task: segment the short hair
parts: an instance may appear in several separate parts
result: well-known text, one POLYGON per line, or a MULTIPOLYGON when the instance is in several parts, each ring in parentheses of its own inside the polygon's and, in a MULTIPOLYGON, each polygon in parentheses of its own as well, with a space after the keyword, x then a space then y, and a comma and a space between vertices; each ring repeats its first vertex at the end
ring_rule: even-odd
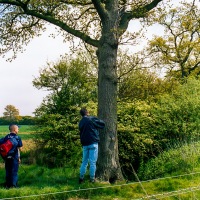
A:
POLYGON ((9 126, 9 130, 12 131, 13 131, 13 130, 15 126, 20 127, 18 125, 14 124, 10 124, 9 126))
POLYGON ((81 108, 80 112, 81 116, 83 116, 87 115, 88 112, 86 108, 84 107, 85 108, 81 108))

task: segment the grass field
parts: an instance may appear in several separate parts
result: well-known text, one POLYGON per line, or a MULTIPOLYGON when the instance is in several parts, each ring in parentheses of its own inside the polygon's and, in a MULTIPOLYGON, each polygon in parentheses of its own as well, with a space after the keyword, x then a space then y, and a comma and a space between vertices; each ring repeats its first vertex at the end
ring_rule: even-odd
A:
MULTIPOLYGON (((28 139, 32 139, 34 136, 35 127, 34 126, 26 125, 21 125, 19 129, 19 131, 18 135, 24 140, 28 139)), ((0 138, 4 137, 9 133, 9 129, 8 127, 10 126, 4 125, 0 125, 0 138)))
MULTIPOLYGON (((7 190, 6 191, 1 183, 0 189, 0 200, 5 199, 26 199, 30 200, 32 199, 37 200, 42 199, 48 200, 59 199, 67 200, 65 199, 74 200, 99 200, 97 199, 106 200, 139 200, 146 199, 183 200, 193 200, 200 199, 200 165, 198 165, 191 171, 181 171, 181 165, 179 170, 169 174, 164 174, 156 179, 139 182, 141 181, 134 182, 122 181, 112 185, 106 182, 90 183, 88 174, 87 174, 85 183, 78 185, 78 179, 79 169, 69 168, 71 167, 53 168, 49 168, 44 165, 40 166, 36 164, 23 164, 23 153, 22 155, 22 163, 19 167, 19 182, 20 188, 7 190)), ((22 138, 24 145, 24 154, 27 158, 32 156, 30 152, 36 148, 33 141, 34 135, 34 126, 21 126, 19 134, 22 138)), ((5 172, 3 160, 0 158, 0 183, 4 182, 5 172)), ((8 126, 0 126, 0 135, 3 136, 8 133, 8 126)))

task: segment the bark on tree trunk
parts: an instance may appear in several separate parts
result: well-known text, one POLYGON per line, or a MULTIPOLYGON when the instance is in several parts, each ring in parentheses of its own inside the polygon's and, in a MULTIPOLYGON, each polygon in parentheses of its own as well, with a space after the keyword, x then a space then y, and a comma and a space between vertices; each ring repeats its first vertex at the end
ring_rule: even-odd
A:
POLYGON ((97 52, 99 66, 98 79, 98 116, 105 121, 106 125, 104 130, 100 132, 99 156, 97 163, 97 170, 96 174, 97 178, 105 181, 114 182, 118 179, 118 180, 123 178, 119 162, 118 151, 117 126, 117 79, 116 66, 118 43, 118 39, 113 31, 109 32, 110 31, 106 31, 102 35, 102 37, 100 41, 100 45, 97 52))

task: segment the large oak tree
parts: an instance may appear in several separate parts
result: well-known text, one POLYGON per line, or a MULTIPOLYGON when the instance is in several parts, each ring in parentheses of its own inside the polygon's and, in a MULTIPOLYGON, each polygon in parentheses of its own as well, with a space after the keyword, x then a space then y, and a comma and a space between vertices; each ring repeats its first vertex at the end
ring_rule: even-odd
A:
POLYGON ((45 27, 46 22, 50 23, 60 28, 60 30, 65 36, 66 40, 73 41, 74 38, 78 38, 84 43, 86 47, 91 46, 95 48, 98 61, 98 116, 106 122, 106 128, 101 134, 100 152, 98 162, 97 174, 98 178, 108 181, 111 181, 122 178, 118 155, 117 126, 117 81, 116 64, 119 41, 127 29, 129 22, 133 19, 144 18, 152 10, 163 0, 0 0, 0 42, 1 48, 0 53, 3 54, 11 50, 14 52, 14 57, 17 51, 23 51, 22 46, 30 41, 31 38, 40 34, 45 27))

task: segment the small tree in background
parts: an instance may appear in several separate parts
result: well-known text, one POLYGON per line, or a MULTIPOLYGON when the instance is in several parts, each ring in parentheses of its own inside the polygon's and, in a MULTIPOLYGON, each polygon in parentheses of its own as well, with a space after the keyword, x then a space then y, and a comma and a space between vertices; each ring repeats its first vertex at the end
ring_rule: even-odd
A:
POLYGON ((79 58, 68 60, 70 59, 65 58, 56 63, 48 63, 46 67, 40 71, 40 75, 33 80, 33 85, 38 89, 44 89, 49 91, 49 95, 45 98, 39 108, 37 108, 35 112, 36 116, 42 116, 45 114, 54 114, 67 115, 74 114, 74 108, 81 106, 89 101, 97 102, 97 73, 95 67, 80 57, 79 58))
POLYGON ((12 122, 20 120, 19 111, 15 106, 11 105, 7 105, 4 109, 5 109, 5 112, 3 114, 4 118, 8 120, 10 122, 12 122))
POLYGON ((193 75, 200 75, 200 57, 199 53, 200 49, 200 39, 199 35, 200 29, 200 12, 199 7, 195 5, 195 1, 192 3, 182 3, 182 6, 178 6, 177 8, 166 11, 160 10, 161 13, 157 12, 158 16, 157 18, 157 22, 164 27, 164 36, 155 35, 153 39, 149 42, 149 52, 151 53, 152 59, 155 64, 155 66, 164 67, 168 75, 172 77, 181 78, 187 77, 193 75))

